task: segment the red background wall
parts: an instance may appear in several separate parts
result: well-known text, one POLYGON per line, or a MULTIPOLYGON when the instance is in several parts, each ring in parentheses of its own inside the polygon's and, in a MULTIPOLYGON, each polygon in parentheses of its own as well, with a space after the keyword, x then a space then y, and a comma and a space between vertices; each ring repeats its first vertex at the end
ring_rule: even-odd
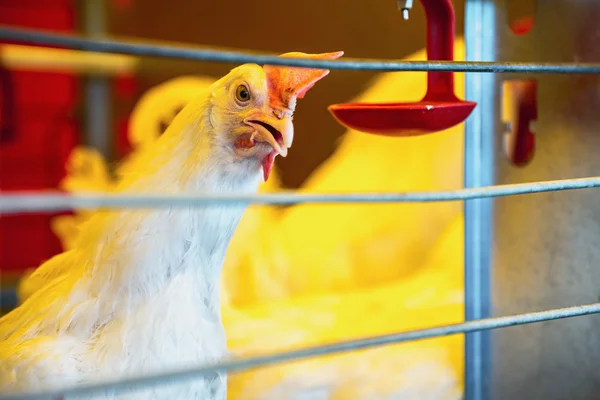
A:
MULTIPOLYGON (((35 190, 55 188, 64 174, 64 165, 69 153, 79 140, 79 125, 77 107, 80 90, 79 78, 73 75, 58 73, 11 70, 3 69, 0 87, 1 109, 0 124, 3 129, 3 136, 0 140, 0 191, 21 190, 35 190)), ((45 259, 61 251, 60 243, 50 229, 49 221, 54 214, 35 214, 19 216, 0 216, 0 268, 4 277, 28 267, 36 266, 45 259)), ((21 0, 17 1, 0 1, 0 23, 4 24, 68 32, 76 32, 76 13, 70 0, 21 0)))
MULTIPOLYGON (((84 78, 73 74, 12 70, 1 68, 0 74, 0 191, 55 189, 65 174, 65 164, 71 150, 82 141, 83 110, 82 105, 84 78)), ((5 281, 18 276, 24 269, 35 266, 62 250, 58 239, 50 229, 50 221, 56 214, 43 213, 14 216, 0 216, 0 270, 5 281)), ((78 31, 78 18, 77 1, 67 0, 14 0, 0 2, 0 24, 51 30, 66 33, 78 31)), ((113 101, 120 106, 112 122, 116 133, 115 148, 117 157, 121 157, 131 150, 126 138, 129 114, 134 104, 133 96, 136 88, 135 78, 131 76, 118 76, 111 80, 113 101)), ((118 9, 125 9, 132 6, 132 1, 125 2, 113 1, 113 6, 118 9)))

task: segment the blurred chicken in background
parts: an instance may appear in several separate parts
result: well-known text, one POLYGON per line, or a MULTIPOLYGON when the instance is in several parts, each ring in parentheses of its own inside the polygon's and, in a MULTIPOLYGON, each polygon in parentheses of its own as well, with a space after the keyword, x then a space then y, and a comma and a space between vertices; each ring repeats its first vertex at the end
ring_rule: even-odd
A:
MULTIPOLYGON (((235 312, 224 312, 230 349, 237 354, 261 354, 344 340, 459 322, 463 320, 463 223, 461 202, 397 204, 300 205, 288 208, 257 244, 268 257, 249 252, 243 262, 226 265, 226 284, 235 312)), ((444 337, 257 369, 230 377, 230 396, 241 399, 455 399, 462 398, 463 378, 463 336, 444 337)), ((380 192, 449 190, 462 188, 464 124, 443 132, 415 138, 389 138, 348 131, 334 154, 317 169, 301 188, 300 192, 380 192)), ((426 89, 426 74, 414 72, 382 73, 359 98, 350 101, 369 102, 407 101, 421 98, 426 89)), ((462 38, 455 41, 455 60, 464 60, 464 43, 462 38)), ((455 74, 456 94, 464 96, 464 74, 455 74)), ((424 50, 410 56, 405 60, 422 60, 427 57, 424 50)), ((230 253, 238 252, 231 246, 230 253)))
MULTIPOLYGON (((301 205, 285 208, 252 205, 245 214, 231 242, 223 271, 223 315, 230 350, 237 355, 262 354, 337 341, 463 321, 463 227, 461 202, 442 203, 394 204, 301 205)), ((463 373, 463 342, 462 335, 402 344, 257 369, 229 376, 229 396, 233 399, 457 399, 462 397, 463 373)), ((300 192, 382 192, 448 190, 462 188, 463 164, 463 124, 443 132, 415 138, 387 138, 349 131, 344 135, 336 152, 317 169, 301 188, 300 192)), ((135 150, 157 137, 175 114, 201 87, 208 86, 213 80, 200 77, 183 77, 166 82, 147 92, 136 106, 131 122, 130 138, 135 150)), ((73 152, 62 188, 69 191, 110 190, 113 184, 101 155, 90 149, 78 148, 73 152)), ((355 101, 370 102, 408 101, 420 98, 426 89, 426 74, 417 72, 384 73, 355 101)), ((89 217, 89 212, 78 211, 73 215, 56 217, 53 227, 66 249, 70 248, 79 223, 89 217)), ((19 291, 22 300, 38 288, 43 278, 34 274, 22 280, 19 291)), ((260 188, 262 192, 276 191, 282 188, 273 177, 260 188)), ((455 44, 455 60, 464 60, 464 43, 461 37, 455 44)), ((457 93, 461 97, 464 90, 464 74, 455 74, 457 93)), ((427 57, 424 50, 405 58, 409 60, 422 60, 427 57)))

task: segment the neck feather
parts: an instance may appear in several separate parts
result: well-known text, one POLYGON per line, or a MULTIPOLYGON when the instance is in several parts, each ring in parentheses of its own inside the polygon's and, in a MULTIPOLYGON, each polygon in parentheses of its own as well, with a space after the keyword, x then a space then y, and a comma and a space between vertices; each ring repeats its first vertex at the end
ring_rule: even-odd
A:
MULTIPOLYGON (((158 291, 174 277, 182 273, 190 274, 198 279, 199 290, 214 291, 218 288, 221 269, 229 242, 245 210, 248 205, 216 206, 195 208, 170 208, 100 212, 90 220, 81 236, 80 246, 88 264, 85 271, 91 285, 87 290, 98 295, 103 292, 123 298, 114 301, 132 301, 137 298, 150 296, 158 291)), ((141 193, 199 194, 250 193, 256 192, 260 178, 259 168, 254 166, 233 166, 221 149, 216 148, 213 131, 204 106, 205 113, 192 113, 200 108, 188 106, 178 116, 168 130, 155 144, 128 161, 122 168, 122 176, 118 191, 141 193)))

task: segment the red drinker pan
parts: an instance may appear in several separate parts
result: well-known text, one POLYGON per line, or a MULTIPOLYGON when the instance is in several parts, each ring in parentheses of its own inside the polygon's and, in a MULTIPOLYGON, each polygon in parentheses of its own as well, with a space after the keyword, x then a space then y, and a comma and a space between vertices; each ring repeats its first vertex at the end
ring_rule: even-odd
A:
MULTIPOLYGON (((427 93, 420 102, 404 103, 352 103, 331 105, 329 109, 338 122, 350 129, 368 133, 390 136, 414 136, 427 134, 448 129, 464 121, 476 106, 477 102, 465 101, 458 98, 454 92, 453 72, 439 72, 429 71, 427 77, 427 93)), ((450 0, 421 0, 426 13, 427 23, 427 52, 428 60, 443 60, 452 61, 454 51, 454 10, 450 0)))

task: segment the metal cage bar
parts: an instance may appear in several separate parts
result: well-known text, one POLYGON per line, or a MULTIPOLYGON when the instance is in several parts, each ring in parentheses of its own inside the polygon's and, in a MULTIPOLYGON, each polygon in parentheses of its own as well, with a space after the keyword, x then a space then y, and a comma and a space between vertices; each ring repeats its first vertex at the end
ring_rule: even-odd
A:
MULTIPOLYGON (((464 202, 464 284, 465 321, 482 319, 490 317, 490 253, 492 246, 492 199, 473 199, 464 202)), ((479 103, 465 123, 464 150, 464 186, 469 188, 493 185, 494 170, 493 159, 495 126, 492 118, 497 108, 497 97, 494 91, 494 77, 487 74, 474 73, 465 75, 465 98, 479 103)), ((467 0, 465 7, 465 41, 466 61, 479 60, 494 61, 494 42, 495 8, 493 2, 478 0, 467 0)), ((468 400, 489 400, 489 370, 491 362, 489 345, 490 335, 486 330, 465 335, 465 353, 464 398, 468 400)))
POLYGON ((493 62, 423 61, 404 61, 361 59, 319 60, 315 59, 281 58, 276 55, 246 51, 177 46, 157 45, 141 42, 131 42, 103 39, 94 39, 71 35, 50 33, 38 30, 4 27, 0 24, 0 40, 7 40, 35 45, 63 47, 91 52, 125 54, 129 55, 227 63, 251 63, 337 70, 406 71, 451 71, 455 72, 518 73, 573 74, 600 74, 600 63, 575 63, 571 62, 555 63, 523 62, 493 62))

